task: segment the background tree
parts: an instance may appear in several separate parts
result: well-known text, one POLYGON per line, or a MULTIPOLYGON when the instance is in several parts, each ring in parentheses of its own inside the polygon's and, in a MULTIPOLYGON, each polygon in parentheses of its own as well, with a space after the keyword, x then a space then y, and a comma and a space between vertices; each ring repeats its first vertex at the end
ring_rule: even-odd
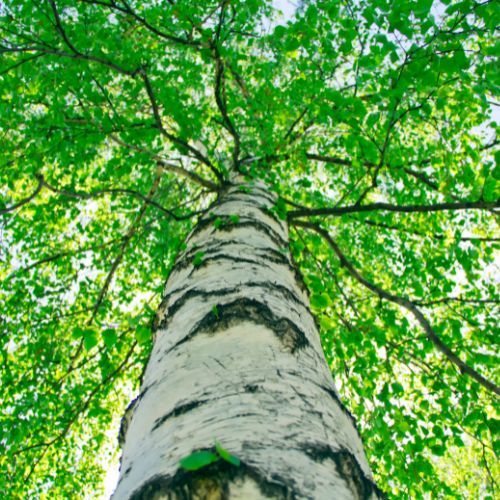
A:
POLYGON ((89 495, 101 487, 115 444, 117 425, 151 350, 151 323, 173 261, 197 218, 215 200, 232 165, 250 177, 264 179, 279 197, 274 211, 289 222, 292 251, 311 293, 311 305, 319 320, 324 351, 346 405, 357 418, 377 484, 393 496, 493 496, 495 485, 496 396, 495 338, 498 306, 494 261, 499 169, 492 162, 497 143, 494 119, 499 73, 495 57, 498 10, 493 2, 412 0, 307 1, 287 21, 277 22, 277 11, 269 1, 9 0, 0 5, 0 138, 3 155, 0 168, 2 347, 0 490, 13 498, 89 495))

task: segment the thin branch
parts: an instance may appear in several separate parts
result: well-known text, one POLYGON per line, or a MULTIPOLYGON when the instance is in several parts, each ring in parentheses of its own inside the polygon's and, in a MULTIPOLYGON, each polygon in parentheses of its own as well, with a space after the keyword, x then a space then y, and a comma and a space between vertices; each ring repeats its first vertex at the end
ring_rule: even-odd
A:
POLYGON ((428 301, 413 301, 413 303, 424 307, 429 306, 440 304, 446 304, 450 302, 454 302, 474 304, 500 304, 500 299, 473 299, 475 298, 470 299, 461 297, 457 297, 449 296, 451 297, 446 297, 439 299, 428 301))
POLYGON ((211 44, 212 54, 215 60, 216 68, 214 93, 217 106, 222 116, 224 125, 233 138, 234 143, 233 158, 233 166, 238 169, 240 150, 240 137, 227 111, 227 104, 225 88, 225 67, 219 49, 220 37, 223 25, 224 25, 225 11, 227 0, 223 0, 221 4, 219 18, 214 39, 211 44))
POLYGON ((217 191, 218 187, 216 184, 202 177, 194 172, 185 169, 165 160, 158 155, 150 152, 144 148, 124 142, 118 137, 114 135, 110 135, 113 141, 122 146, 139 152, 148 154, 153 159, 156 161, 158 166, 165 170, 188 178, 194 182, 212 191, 217 191))
POLYGON ((35 52, 44 55, 54 55, 74 59, 80 59, 98 63, 114 70, 122 74, 135 77, 137 73, 138 69, 130 70, 122 67, 111 61, 99 57, 86 54, 80 52, 76 53, 67 52, 51 48, 51 49, 36 46, 14 47, 10 47, 0 46, 0 54, 5 53, 12 53, 35 52))
POLYGON ((224 180, 222 175, 215 167, 206 156, 205 156, 198 150, 185 141, 170 133, 164 128, 159 110, 158 102, 155 95, 151 82, 143 67, 139 72, 143 80, 149 100, 151 104, 153 113, 157 127, 164 136, 172 142, 180 147, 180 148, 193 154, 196 159, 209 167, 219 181, 223 182, 224 180))
POLYGON ((38 175, 39 183, 34 192, 28 197, 15 204, 0 211, 0 215, 14 210, 26 204, 36 197, 43 187, 57 194, 71 198, 82 199, 90 199, 102 196, 106 194, 128 195, 141 200, 146 204, 153 206, 162 212, 173 218, 174 220, 179 221, 185 220, 201 213, 200 211, 194 212, 184 215, 176 215, 173 211, 166 208, 157 202, 137 191, 126 188, 111 188, 98 190, 89 193, 70 191, 56 188, 47 182, 42 175, 38 175))
POLYGON ((42 189, 44 185, 44 180, 42 176, 38 176, 38 184, 32 194, 11 206, 0 210, 0 215, 10 212, 28 203, 36 197, 42 189))
POLYGON ((78 410, 74 412, 59 435, 52 439, 46 442, 37 443, 18 450, 14 454, 20 454, 32 449, 43 447, 44 449, 40 456, 32 464, 28 473, 25 478, 25 482, 30 478, 36 468, 51 446, 65 437, 73 425, 84 412, 86 412, 92 400, 98 392, 117 376, 128 363, 134 350, 137 345, 137 341, 134 341, 122 362, 101 382, 92 390, 78 410))
MULTIPOLYGON (((95 318, 108 290, 114 275, 118 267, 125 255, 125 251, 129 243, 134 235, 139 224, 145 213, 148 206, 148 202, 145 202, 130 227, 124 238, 118 254, 113 262, 110 270, 107 275, 104 283, 94 304, 91 317, 87 324, 91 324, 95 318)), ((151 198, 157 190, 160 184, 161 176, 157 175, 149 192, 147 198, 151 198)))
POLYGON ((216 63, 216 69, 215 88, 214 90, 216 103, 223 118, 223 123, 233 138, 234 142, 233 161, 235 167, 238 166, 240 150, 240 137, 227 111, 226 99, 222 96, 225 94, 224 90, 224 65, 217 48, 214 46, 213 51, 216 63))
POLYGON ((19 67, 28 62, 34 60, 43 56, 45 54, 35 54, 19 61, 18 61, 12 65, 0 72, 0 76, 6 74, 10 71, 18 67, 19 67))
POLYGON ((78 248, 74 250, 67 250, 56 253, 40 259, 32 263, 25 267, 16 270, 6 277, 4 281, 8 282, 13 276, 29 272, 32 269, 46 263, 49 263, 64 257, 77 255, 84 252, 93 251, 104 248, 120 241, 125 237, 120 237, 118 238, 114 238, 99 245, 95 246, 86 246, 78 248))
MULTIPOLYGON (((434 233, 426 234, 426 233, 397 226, 371 220, 365 218, 361 220, 354 217, 349 217, 352 221, 387 230, 396 231, 404 233, 413 236, 417 236, 425 239, 426 237, 439 240, 444 240, 448 237, 444 234, 434 233)), ((455 238, 460 241, 481 242, 499 242, 500 238, 490 237, 476 237, 472 236, 470 237, 463 237, 455 238)))
POLYGON ((77 0, 87 4, 101 6, 105 7, 109 9, 118 11, 133 18, 150 31, 159 37, 174 43, 186 46, 199 46, 200 42, 184 39, 164 32, 150 24, 145 18, 140 16, 134 11, 132 9, 129 4, 123 1, 124 7, 121 6, 114 2, 109 3, 97 0, 77 0))
POLYGON ((80 53, 72 43, 69 39, 64 29, 54 0, 49 0, 54 16, 57 30, 62 37, 65 43, 70 49, 73 53, 80 55, 80 53))

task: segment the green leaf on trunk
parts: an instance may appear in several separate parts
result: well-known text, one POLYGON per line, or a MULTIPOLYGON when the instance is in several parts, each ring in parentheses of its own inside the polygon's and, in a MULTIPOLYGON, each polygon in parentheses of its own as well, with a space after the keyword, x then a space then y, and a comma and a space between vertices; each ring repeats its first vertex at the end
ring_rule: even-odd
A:
POLYGON ((198 267, 202 264, 205 253, 203 252, 196 252, 196 253, 193 259, 193 265, 194 267, 198 267))
POLYGON ((241 462, 239 458, 234 455, 233 455, 227 450, 220 445, 220 443, 216 442, 215 445, 216 450, 219 455, 222 459, 235 466, 239 466, 241 462))
POLYGON ((184 469, 190 471, 197 470, 217 461, 219 457, 213 453, 208 451, 196 451, 185 457, 179 461, 180 466, 184 469))

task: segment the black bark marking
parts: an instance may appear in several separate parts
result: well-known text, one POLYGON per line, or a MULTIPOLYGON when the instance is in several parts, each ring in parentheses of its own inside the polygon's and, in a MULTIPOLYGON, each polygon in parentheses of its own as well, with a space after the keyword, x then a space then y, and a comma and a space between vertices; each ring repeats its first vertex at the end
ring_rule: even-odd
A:
POLYGON ((378 498, 386 498, 386 496, 364 473, 354 455, 350 452, 344 449, 336 450, 329 446, 321 443, 305 443, 300 446, 301 450, 313 460, 317 462, 322 462, 325 460, 330 459, 334 462, 339 475, 342 478, 346 481, 352 491, 357 494, 358 498, 365 500, 372 498, 374 494, 378 498))
POLYGON ((212 313, 205 315, 192 330, 188 336, 190 336, 200 333, 208 333, 221 328, 225 329, 234 324, 249 320, 257 324, 261 324, 268 327, 274 331, 285 347, 293 353, 300 349, 310 345, 303 331, 293 322, 287 318, 279 317, 270 309, 268 305, 254 299, 240 298, 228 304, 217 305, 218 312, 217 317, 212 313))
MULTIPOLYGON (((264 261, 285 265, 292 271, 294 271, 289 259, 286 254, 270 247, 256 247, 248 245, 243 242, 239 242, 235 240, 226 241, 217 239, 214 243, 203 246, 203 255, 201 264, 195 267, 198 268, 203 267, 207 261, 214 260, 210 258, 220 255, 226 255, 228 260, 245 262, 249 262, 253 264, 260 264, 264 261), (249 253, 255 254, 258 260, 254 260, 243 257, 238 257, 234 255, 236 252, 230 254, 231 250, 225 248, 233 244, 246 246, 249 253)), ((185 253, 181 259, 176 263, 175 270, 186 268, 191 265, 196 253, 202 250, 198 247, 185 253)))
POLYGON ((255 282, 245 283, 237 286, 211 290, 190 289, 176 300, 165 312, 163 320, 158 324, 158 328, 166 328, 168 323, 177 312, 185 305, 187 301, 196 297, 214 297, 221 298, 231 294, 244 293, 246 289, 258 288, 266 290, 272 294, 277 291, 283 295, 289 300, 307 309, 304 303, 293 291, 282 285, 266 281, 264 282, 255 282))
MULTIPOLYGON (((214 231, 230 232, 237 228, 251 227, 267 235, 279 249, 283 247, 288 248, 288 241, 284 239, 281 235, 270 226, 263 221, 250 216, 243 216, 239 218, 238 222, 231 221, 230 217, 222 216, 217 216, 211 213, 211 215, 200 220, 189 237, 190 240, 192 238, 197 234, 209 226, 213 226, 215 221, 218 217, 223 220, 224 223, 218 228, 213 227, 214 231)), ((198 247, 199 250, 202 247, 198 247)))
POLYGON ((242 263, 251 264, 255 266, 271 268, 269 264, 260 260, 255 260, 250 258, 242 257, 238 257, 233 255, 221 253, 217 253, 213 255, 203 255, 203 261, 194 269, 200 269, 205 267, 209 264, 218 261, 229 261, 237 263, 242 263))
MULTIPOLYGON (((266 216, 270 217, 274 222, 280 226, 284 225, 284 221, 278 217, 274 211, 269 207, 251 200, 247 198, 242 198, 234 196, 228 196, 223 199, 218 203, 218 207, 225 205, 227 203, 231 203, 236 202, 244 206, 250 207, 258 210, 266 216)), ((219 215, 219 217, 224 217, 224 215, 219 215)), ((269 198, 265 200, 270 201, 269 198)), ((260 194, 255 196, 261 196, 260 194)), ((274 207, 275 202, 273 202, 274 207)))
MULTIPOLYGON (((292 252, 290 252, 290 256, 291 260, 290 269, 292 269, 295 279, 295 280, 303 292, 304 291, 310 298, 310 292, 306 284, 303 276, 299 266, 293 256, 292 252)), ((314 316, 317 327, 319 332, 320 330, 319 326, 319 322, 316 317, 316 316, 314 316)))
POLYGON ((198 400, 176 406, 174 409, 161 417, 155 420, 154 424, 151 430, 151 432, 155 430, 160 427, 163 423, 171 418, 176 417, 189 412, 195 408, 196 408, 207 402, 207 400, 198 400))
MULTIPOLYGON (((213 463, 196 471, 187 471, 180 469, 172 476, 154 476, 132 493, 130 500, 155 500, 160 498, 170 500, 190 500, 196 498, 208 498, 220 500, 230 499, 229 493, 231 484, 250 478, 257 484, 263 497, 287 500, 294 500, 300 498, 311 498, 297 493, 283 479, 276 475, 269 479, 266 474, 242 462, 238 468, 222 460, 213 463)), ((205 448, 204 451, 216 451, 211 448, 205 448)))
POLYGON ((133 414, 133 412, 136 406, 146 393, 149 388, 145 388, 140 394, 129 403, 120 422, 120 426, 118 435, 118 439, 119 447, 122 448, 125 442, 126 433, 130 424, 133 414))
POLYGON ((238 195, 249 197, 253 197, 257 196, 265 199, 274 205, 276 202, 278 196, 274 195, 267 191, 257 187, 254 187, 247 190, 236 189, 232 189, 228 190, 226 195, 220 198, 222 202, 226 197, 229 197, 238 195))
POLYGON ((181 345, 189 341, 196 335, 200 333, 205 333, 214 334, 233 325, 247 321, 266 326, 274 332, 280 340, 286 349, 293 353, 310 345, 309 341, 303 331, 293 322, 287 318, 279 317, 270 309, 268 305, 254 299, 240 298, 226 304, 217 304, 217 316, 211 311, 204 316, 192 329, 184 338, 172 346, 165 354, 167 354, 181 345))
POLYGON ((361 440, 363 441, 359 432, 356 419, 355 418, 346 406, 345 406, 336 393, 334 389, 328 388, 322 385, 318 387, 320 387, 330 395, 336 402, 341 409, 346 415, 348 417, 361 440))
POLYGON ((244 390, 247 392, 251 393, 255 393, 259 388, 259 386, 255 384, 248 384, 244 386, 244 390))

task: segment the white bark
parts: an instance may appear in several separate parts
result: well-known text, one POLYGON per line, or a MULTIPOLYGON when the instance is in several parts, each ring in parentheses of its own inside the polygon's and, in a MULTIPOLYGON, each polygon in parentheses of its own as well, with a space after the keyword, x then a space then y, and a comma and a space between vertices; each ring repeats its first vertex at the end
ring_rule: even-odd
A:
POLYGON ((373 483, 360 438, 350 416, 340 402, 321 348, 317 328, 308 307, 308 295, 297 277, 288 249, 287 225, 268 212, 273 205, 273 197, 263 184, 254 184, 247 193, 238 186, 231 186, 188 238, 188 247, 179 257, 167 283, 164 299, 159 311, 155 344, 144 377, 140 395, 129 411, 120 478, 113 500, 133 498, 302 498, 326 499, 375 498, 380 494, 373 483), (241 459, 240 468, 221 462, 188 474, 180 468, 179 461, 196 450, 213 448, 215 441, 241 459), (193 266, 193 258, 199 252, 204 252, 201 265, 193 266), (218 217, 224 222, 218 229, 213 222, 218 217), (239 221, 230 220, 231 215, 238 215, 239 221))

